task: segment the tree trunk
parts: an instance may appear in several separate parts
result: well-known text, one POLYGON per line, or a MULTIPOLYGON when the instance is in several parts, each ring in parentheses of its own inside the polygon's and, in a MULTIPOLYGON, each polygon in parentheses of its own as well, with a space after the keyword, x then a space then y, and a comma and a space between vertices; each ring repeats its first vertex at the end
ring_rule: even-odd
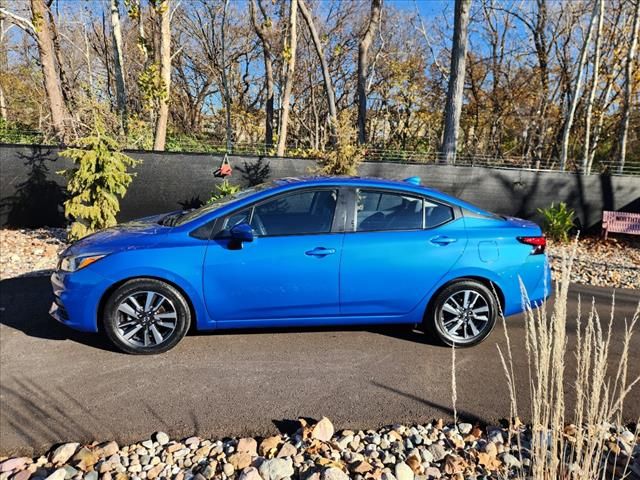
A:
POLYGON ((279 135, 277 150, 277 156, 282 157, 285 153, 287 137, 288 122, 290 106, 290 99, 294 78, 296 57, 297 41, 297 18, 298 0, 290 0, 289 37, 288 62, 288 66, 286 74, 284 92, 282 100, 282 114, 281 112, 279 135))
POLYGON ((586 108, 585 129, 585 135, 583 152, 582 169, 582 173, 590 174, 589 162, 591 126, 593 107, 595 99, 599 78, 601 41, 604 15, 604 6, 605 0, 599 0, 598 23, 596 32, 592 82, 586 108))
POLYGON ((471 0, 455 0, 455 18, 451 57, 451 64, 444 117, 444 130, 442 146, 442 157, 441 162, 451 164, 455 162, 463 97, 466 60, 467 42, 471 0))
POLYGON ((119 0, 111 0, 111 25, 113 45, 113 50, 116 90, 116 100, 118 112, 121 120, 121 125, 122 131, 126 133, 127 129, 127 104, 126 87, 123 66, 123 48, 121 27, 119 5, 119 0))
POLYGON ((68 140, 68 130, 69 114, 64 99, 56 64, 54 49, 50 25, 48 21, 48 15, 43 0, 30 0, 32 15, 32 22, 36 28, 35 33, 37 41, 42 72, 43 73, 44 85, 49 105, 51 116, 51 122, 56 136, 60 141, 65 142, 68 140))
POLYGON ((562 137, 560 161, 560 169, 564 171, 566 168, 568 153, 570 132, 573 124, 575 113, 581 94, 583 76, 589 44, 590 44, 596 19, 598 15, 598 3, 596 3, 592 12, 587 34, 581 49, 579 63, 577 69, 575 81, 572 91, 570 95, 570 100, 565 119, 562 137))
POLYGON ((619 140, 619 144, 620 156, 618 168, 618 173, 623 173, 626 159, 626 150, 628 135, 632 98, 632 84, 634 77, 633 63, 636 59, 636 53, 639 31, 640 1, 636 0, 631 41, 629 47, 626 64, 624 97, 622 118, 621 125, 621 132, 619 140))
POLYGON ((170 0, 164 0, 156 7, 156 11, 160 14, 160 77, 162 84, 163 92, 159 100, 159 108, 156 123, 154 142, 154 150, 163 151, 165 148, 169 110, 169 103, 171 76, 171 33, 170 29, 171 9, 171 5, 170 0))
MULTIPOLYGON (((8 72, 8 56, 7 47, 5 44, 5 15, 0 11, 0 71, 8 72)), ((5 95, 4 94, 3 82, 0 82, 0 119, 6 122, 8 120, 5 95)), ((0 0, 0 8, 4 8, 4 0, 0 0)))
POLYGON ((221 27, 221 78, 223 90, 223 99, 225 107, 225 126, 226 148, 227 153, 230 153, 233 147, 233 131, 231 115, 232 104, 227 73, 226 50, 226 36, 225 32, 226 28, 226 19, 229 0, 225 0, 223 8, 221 27))
POLYGON ((371 12, 368 26, 362 38, 359 43, 358 56, 357 85, 358 119, 358 142, 364 145, 367 141, 366 119, 367 113, 367 86, 369 63, 369 50, 375 34, 380 22, 382 9, 383 0, 371 0, 371 12))
POLYGON ((321 41, 315 26, 312 15, 303 0, 298 0, 300 10, 311 35, 315 50, 319 60, 320 61, 328 107, 329 119, 330 143, 335 146, 338 141, 336 130, 337 128, 337 111, 334 91, 328 66, 322 47, 321 41))
MULTIPOLYGON (((255 0, 251 0, 249 6, 254 29, 262 44, 265 72, 266 101, 265 104, 265 148, 270 150, 273 146, 273 132, 274 110, 274 83, 273 70, 272 51, 265 27, 258 22, 256 11, 255 0)), ((258 0, 264 20, 268 20, 265 13, 260 0, 258 0)))

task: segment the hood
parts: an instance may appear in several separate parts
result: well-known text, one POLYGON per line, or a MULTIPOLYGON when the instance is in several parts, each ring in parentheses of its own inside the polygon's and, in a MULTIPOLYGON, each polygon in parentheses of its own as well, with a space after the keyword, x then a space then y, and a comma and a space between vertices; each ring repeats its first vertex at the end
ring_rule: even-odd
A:
POLYGON ((158 243, 168 232, 172 228, 158 224, 158 221, 167 214, 161 214, 147 217, 135 220, 102 230, 87 236, 69 246, 60 256, 84 254, 89 254, 112 253, 116 251, 146 247, 151 247, 158 243))

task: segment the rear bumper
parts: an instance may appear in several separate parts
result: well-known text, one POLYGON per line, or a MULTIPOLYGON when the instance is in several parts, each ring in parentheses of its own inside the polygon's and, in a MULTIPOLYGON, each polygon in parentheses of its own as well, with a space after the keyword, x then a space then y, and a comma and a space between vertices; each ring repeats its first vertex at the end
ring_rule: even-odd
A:
POLYGON ((97 317, 99 302, 108 284, 105 279, 87 270, 83 270, 73 273, 57 271, 52 274, 50 279, 54 296, 54 300, 49 310, 49 314, 57 321, 76 330, 91 332, 97 332, 97 317))

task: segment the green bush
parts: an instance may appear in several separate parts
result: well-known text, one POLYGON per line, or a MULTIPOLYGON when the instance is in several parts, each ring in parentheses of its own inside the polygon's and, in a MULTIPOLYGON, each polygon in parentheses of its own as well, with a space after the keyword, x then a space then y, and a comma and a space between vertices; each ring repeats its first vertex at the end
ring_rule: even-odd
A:
POLYGON ((59 154, 70 159, 78 166, 74 168, 58 172, 68 179, 67 190, 69 198, 64 204, 66 217, 72 220, 68 238, 74 241, 96 231, 116 224, 116 214, 120 211, 119 199, 125 195, 133 175, 127 171, 128 167, 133 167, 140 162, 120 152, 116 140, 106 135, 102 128, 98 128, 94 134, 81 138, 78 142, 79 148, 69 148, 59 154))
POLYGON ((236 193, 240 191, 241 187, 239 185, 231 184, 226 178, 221 183, 215 186, 215 190, 212 195, 208 203, 223 199, 228 196, 236 193))
POLYGON ((569 235, 574 226, 574 219, 575 213, 573 209, 569 209, 564 202, 560 202, 557 206, 553 203, 548 207, 544 209, 538 209, 538 211, 543 217, 543 229, 547 236, 554 240, 564 242, 569 241, 569 235))

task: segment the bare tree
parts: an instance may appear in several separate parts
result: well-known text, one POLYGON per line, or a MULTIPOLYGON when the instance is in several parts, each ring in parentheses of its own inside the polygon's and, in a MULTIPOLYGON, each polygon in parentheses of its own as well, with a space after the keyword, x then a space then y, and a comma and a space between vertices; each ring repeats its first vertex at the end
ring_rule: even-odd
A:
POLYGON ((626 152, 631 110, 632 96, 632 84, 634 80, 634 71, 633 64, 636 60, 636 52, 638 41, 640 17, 640 0, 636 0, 635 4, 632 31, 626 62, 625 79, 625 85, 622 117, 621 122, 621 130, 619 138, 619 149, 620 155, 618 167, 618 173, 623 173, 626 160, 626 152))
POLYGON ((285 85, 282 102, 282 111, 280 121, 279 135, 277 149, 277 155, 280 157, 284 156, 286 146, 288 125, 290 106, 290 100, 294 79, 297 44, 297 20, 298 0, 290 0, 289 35, 288 49, 283 54, 288 57, 287 68, 285 76, 285 85))
MULTIPOLYGON (((5 24, 5 19, 6 15, 0 9, 0 71, 5 72, 8 70, 8 50, 5 38, 8 31, 8 29, 5 24)), ((0 119, 6 121, 8 118, 7 114, 6 101, 3 84, 4 80, 0 78, 0 119)), ((0 8, 4 9, 4 0, 0 0, 0 8)))
POLYGON ((593 70, 591 86, 587 102, 585 118, 585 133, 583 149, 582 171, 588 174, 590 173, 590 165, 589 160, 591 127, 593 108, 594 103, 598 86, 600 65, 601 43, 605 6, 605 0, 599 0, 598 17, 598 22, 595 36, 593 70))
POLYGON ((463 97, 466 62, 467 42, 471 0, 455 0, 455 17, 451 56, 451 63, 444 117, 444 131, 441 151, 443 156, 441 161, 452 165, 455 161, 463 97))
POLYGON ((111 9, 110 16, 113 47, 113 55, 116 90, 116 102, 121 124, 121 128, 125 133, 127 130, 127 96, 123 65, 123 46, 119 4, 119 0, 111 0, 110 9, 111 9))
POLYGON ((258 0, 258 4, 262 15, 262 22, 258 20, 256 12, 255 0, 250 0, 250 9, 253 27, 261 42, 263 54, 265 73, 265 88, 266 92, 265 113, 265 148, 270 149, 273 145, 274 98, 274 83, 273 70, 272 49, 267 30, 266 24, 268 17, 262 4, 262 0, 258 0))
POLYGON ((68 129, 70 116, 64 98, 55 58, 54 46, 48 12, 43 0, 30 0, 32 15, 32 24, 37 41, 38 48, 45 89, 49 104, 51 116, 51 121, 55 134, 61 141, 65 142, 68 138, 69 133, 68 129))
POLYGON ((599 2, 596 2, 593 9, 585 38, 580 51, 580 58, 575 75, 575 79, 573 85, 570 95, 569 104, 565 118, 562 138, 560 160, 560 167, 562 171, 566 169, 568 153, 571 128, 572 128, 576 109, 580 98, 583 80, 583 76, 589 47, 593 33, 595 22, 598 17, 599 2))
POLYGON ((155 7, 157 13, 160 17, 160 47, 159 51, 160 71, 160 78, 163 91, 159 97, 159 107, 156 122, 153 149, 162 152, 165 148, 169 110, 169 104, 171 80, 171 19, 172 13, 170 0, 163 0, 155 7))
POLYGON ((358 140, 360 144, 365 144, 367 141, 366 119, 367 115, 367 84, 369 72, 369 51, 380 22, 381 17, 383 0, 371 0, 371 10, 368 25, 359 43, 358 54, 357 87, 358 115, 358 140))
POLYGON ((334 88, 332 84, 331 77, 326 59, 323 50, 320 38, 314 23, 312 15, 303 0, 298 0, 299 8, 311 35, 312 41, 317 55, 321 65, 329 116, 329 121, 330 141, 334 146, 339 141, 336 133, 337 123, 338 122, 334 88))

